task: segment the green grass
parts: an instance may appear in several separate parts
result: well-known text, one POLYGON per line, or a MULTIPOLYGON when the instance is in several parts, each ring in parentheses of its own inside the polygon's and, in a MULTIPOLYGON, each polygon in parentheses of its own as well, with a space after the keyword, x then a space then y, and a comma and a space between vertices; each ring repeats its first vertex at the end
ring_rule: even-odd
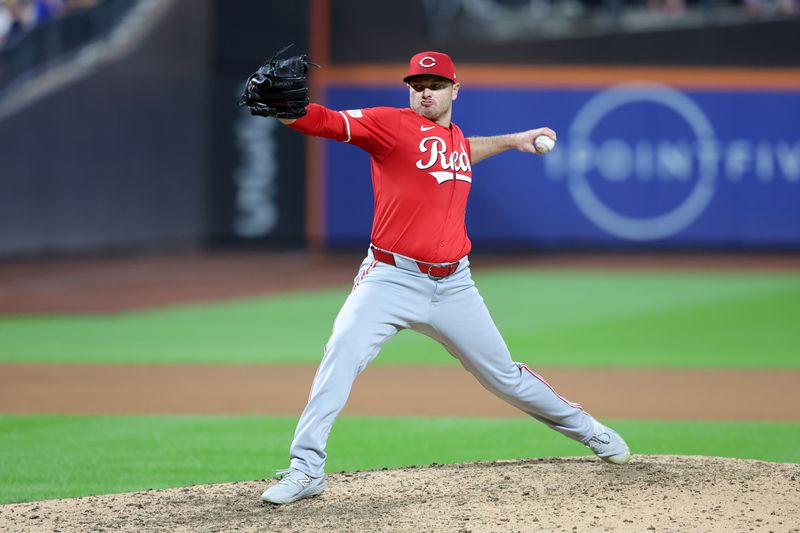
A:
MULTIPOLYGON (((800 313, 800 276, 787 274, 560 272, 533 270, 494 270, 475 275, 477 283, 515 358, 535 365, 590 366, 727 367, 800 368, 800 330, 795 323, 800 313)), ((337 312, 350 287, 323 291, 111 315, 0 317, 0 362, 113 363, 317 363, 337 312)), ((425 337, 405 331, 388 343, 374 364, 417 364, 446 365, 455 363, 443 349, 425 337)))
MULTIPOLYGON (((261 479, 288 465, 288 450, 295 424, 295 418, 243 416, 36 416, 0 415, 0 503, 5 503, 241 480, 261 479)), ((442 419, 343 417, 336 424, 329 443, 328 472, 469 461, 534 457, 588 455, 588 449, 527 418, 495 419, 446 418, 442 419)), ((783 462, 800 462, 800 423, 621 421, 612 424, 625 435, 634 453, 708 455, 749 458, 783 462)))

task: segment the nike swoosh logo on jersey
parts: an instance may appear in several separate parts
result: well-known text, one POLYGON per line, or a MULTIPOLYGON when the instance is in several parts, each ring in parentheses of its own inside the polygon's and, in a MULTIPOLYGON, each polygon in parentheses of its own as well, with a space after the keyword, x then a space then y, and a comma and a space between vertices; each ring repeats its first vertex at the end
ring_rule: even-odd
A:
POLYGON ((436 127, 434 126, 427 126, 429 127, 424 126, 420 126, 420 131, 424 132, 432 129, 436 127))

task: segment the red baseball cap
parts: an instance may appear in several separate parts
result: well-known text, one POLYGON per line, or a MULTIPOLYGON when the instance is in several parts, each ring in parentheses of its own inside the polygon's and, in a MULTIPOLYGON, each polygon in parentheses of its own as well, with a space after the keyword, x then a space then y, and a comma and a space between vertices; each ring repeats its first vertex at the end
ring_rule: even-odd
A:
POLYGON ((444 53, 432 51, 419 52, 410 59, 408 72, 402 81, 408 82, 409 78, 419 75, 433 75, 445 78, 455 83, 457 82, 454 63, 450 57, 444 53))

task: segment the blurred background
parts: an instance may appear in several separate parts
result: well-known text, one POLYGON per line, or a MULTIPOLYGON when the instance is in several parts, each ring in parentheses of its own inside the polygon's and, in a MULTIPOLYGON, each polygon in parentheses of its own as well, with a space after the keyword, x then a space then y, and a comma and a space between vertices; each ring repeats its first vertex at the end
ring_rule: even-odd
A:
POLYGON ((479 250, 547 251, 574 250, 797 250, 800 245, 800 23, 797 0, 591 0, 428 0, 374 2, 363 0, 157 0, 3 0, 0 4, 0 257, 9 259, 230 248, 365 249, 371 222, 371 188, 366 155, 347 146, 309 141, 271 121, 252 117, 236 104, 244 78, 288 42, 323 67, 312 72, 313 99, 338 109, 408 103, 401 79, 409 57, 422 49, 440 49, 453 55, 463 86, 454 117, 467 135, 485 135, 547 125, 559 132, 558 148, 542 159, 511 154, 481 163, 473 187, 467 225, 479 250))

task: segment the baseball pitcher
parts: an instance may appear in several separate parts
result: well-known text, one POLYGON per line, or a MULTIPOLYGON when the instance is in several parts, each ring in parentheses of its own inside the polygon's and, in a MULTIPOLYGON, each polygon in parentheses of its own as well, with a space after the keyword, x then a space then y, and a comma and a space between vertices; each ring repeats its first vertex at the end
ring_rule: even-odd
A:
POLYGON ((429 51, 412 56, 404 81, 408 86, 410 105, 404 109, 385 107, 336 111, 309 102, 306 78, 309 64, 305 55, 278 60, 279 53, 248 79, 241 101, 256 115, 274 117, 298 132, 352 144, 370 153, 375 205, 370 246, 354 280, 353 289, 337 315, 305 408, 299 420, 290 450, 291 466, 279 472, 283 477, 262 494, 262 500, 278 505, 321 494, 325 488, 326 443, 334 421, 346 403, 354 380, 378 354, 383 344, 401 330, 410 328, 439 342, 489 391, 565 436, 583 443, 606 462, 621 465, 629 462, 630 450, 620 435, 596 420, 579 406, 560 396, 543 378, 522 363, 514 362, 472 279, 468 255, 472 246, 465 227, 465 215, 475 163, 510 149, 539 154, 552 147, 556 132, 546 127, 500 136, 467 138, 450 119, 460 88, 453 61, 444 53, 429 51), (543 135, 549 142, 534 142, 543 135))

